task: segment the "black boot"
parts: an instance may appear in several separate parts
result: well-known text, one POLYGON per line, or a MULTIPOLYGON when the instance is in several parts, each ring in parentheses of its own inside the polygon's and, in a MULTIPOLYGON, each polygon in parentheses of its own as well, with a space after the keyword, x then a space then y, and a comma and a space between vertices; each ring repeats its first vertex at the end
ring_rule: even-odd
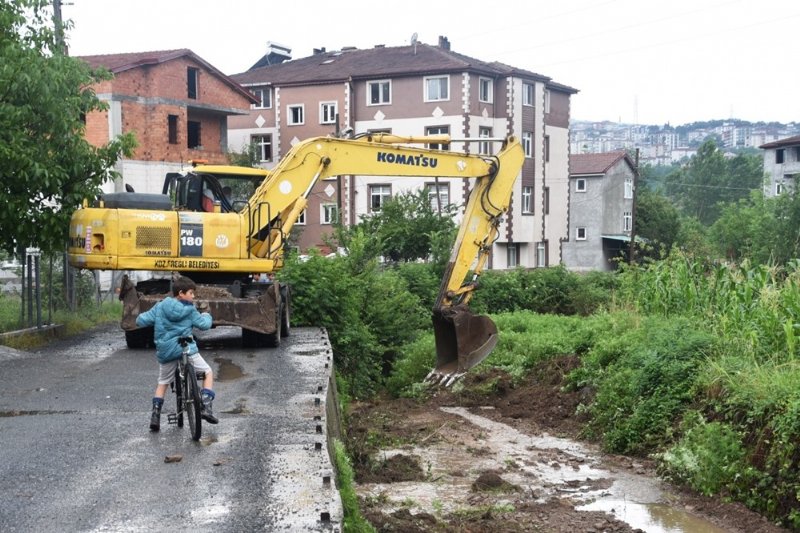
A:
POLYGON ((213 400, 213 396, 207 394, 203 394, 202 399, 202 405, 201 417, 208 422, 212 424, 217 424, 218 420, 213 414, 212 406, 213 400))
POLYGON ((162 405, 154 403, 153 405, 150 423, 150 431, 156 432, 160 430, 160 423, 161 409, 162 405))

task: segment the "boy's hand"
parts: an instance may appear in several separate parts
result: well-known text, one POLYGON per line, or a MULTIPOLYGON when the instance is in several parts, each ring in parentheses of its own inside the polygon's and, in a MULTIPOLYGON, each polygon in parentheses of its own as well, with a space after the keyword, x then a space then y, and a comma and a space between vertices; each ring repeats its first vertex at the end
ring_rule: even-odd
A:
POLYGON ((196 303, 196 307, 199 312, 203 313, 208 312, 209 307, 207 302, 203 302, 196 303))

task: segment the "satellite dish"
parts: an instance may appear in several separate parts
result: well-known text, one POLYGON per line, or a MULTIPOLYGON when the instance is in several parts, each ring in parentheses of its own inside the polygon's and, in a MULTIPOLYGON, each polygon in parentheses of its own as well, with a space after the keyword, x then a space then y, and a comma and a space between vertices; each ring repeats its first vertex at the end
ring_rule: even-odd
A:
POLYGON ((416 32, 414 32, 411 37, 410 42, 413 45, 417 43, 418 41, 418 33, 416 32))

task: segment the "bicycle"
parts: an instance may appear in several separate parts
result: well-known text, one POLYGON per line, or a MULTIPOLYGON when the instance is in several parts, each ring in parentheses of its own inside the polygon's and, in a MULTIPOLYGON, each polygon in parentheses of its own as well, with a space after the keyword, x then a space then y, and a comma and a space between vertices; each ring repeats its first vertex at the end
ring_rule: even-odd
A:
POLYGON ((173 382, 172 387, 176 395, 177 413, 168 413, 168 424, 176 424, 181 429, 184 424, 184 412, 188 419, 192 439, 196 441, 200 439, 202 431, 202 420, 201 416, 202 402, 198 385, 198 375, 189 359, 189 343, 193 341, 193 337, 181 337, 177 340, 182 347, 182 352, 173 382))

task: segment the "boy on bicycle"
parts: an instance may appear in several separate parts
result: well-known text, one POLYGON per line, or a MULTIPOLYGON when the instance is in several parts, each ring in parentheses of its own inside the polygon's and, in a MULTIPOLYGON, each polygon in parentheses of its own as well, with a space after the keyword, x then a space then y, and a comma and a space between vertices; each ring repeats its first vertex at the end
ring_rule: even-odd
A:
MULTIPOLYGON (((161 301, 148 311, 139 315, 136 320, 137 326, 144 327, 154 326, 154 337, 159 368, 158 382, 153 399, 150 426, 150 431, 159 431, 161 411, 167 387, 173 380, 178 363, 182 355, 182 348, 178 341, 180 337, 191 337, 193 329, 208 330, 212 324, 212 316, 207 312, 200 313, 193 304, 196 285, 189 277, 181 276, 172 281, 172 292, 174 297, 168 297, 161 301)), ((196 344, 192 341, 188 346, 191 362, 197 372, 205 372, 202 392, 202 418, 212 424, 218 424, 218 419, 213 415, 212 404, 214 398, 212 369, 200 355, 196 344)))

